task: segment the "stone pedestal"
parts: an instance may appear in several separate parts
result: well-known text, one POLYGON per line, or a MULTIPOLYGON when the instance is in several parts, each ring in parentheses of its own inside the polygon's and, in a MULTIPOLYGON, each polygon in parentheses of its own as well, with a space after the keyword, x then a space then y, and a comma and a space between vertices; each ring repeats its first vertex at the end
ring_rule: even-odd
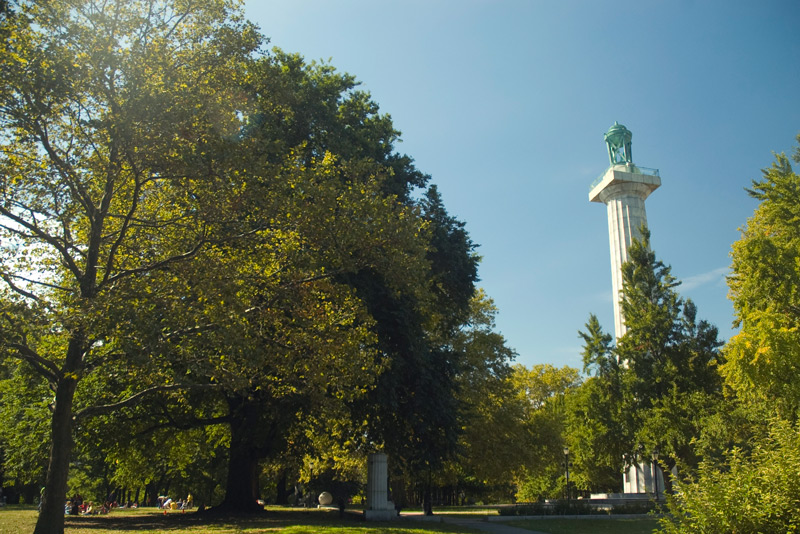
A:
POLYGON ((367 506, 365 512, 365 516, 366 520, 377 521, 384 521, 393 519, 398 516, 393 503, 388 498, 388 473, 387 456, 382 453, 369 454, 368 461, 367 506))

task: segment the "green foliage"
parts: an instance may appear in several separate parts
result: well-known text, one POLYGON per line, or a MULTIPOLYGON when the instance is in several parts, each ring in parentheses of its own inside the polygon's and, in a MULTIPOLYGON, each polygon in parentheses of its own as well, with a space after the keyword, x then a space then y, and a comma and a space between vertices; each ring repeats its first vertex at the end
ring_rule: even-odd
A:
POLYGON ((589 320, 586 324, 587 332, 579 332, 579 336, 584 340, 583 359, 583 370, 586 374, 602 377, 609 377, 615 375, 619 370, 619 363, 613 352, 614 348, 612 344, 613 338, 611 334, 603 332, 602 328, 596 315, 590 314, 589 320))
MULTIPOLYGON (((475 292, 478 259, 473 252, 474 246, 460 221, 447 214, 437 190, 431 186, 420 204, 420 214, 430 232, 426 257, 431 269, 424 278, 417 278, 419 286, 397 289, 376 269, 364 269, 347 279, 357 290, 375 321, 375 331, 378 337, 377 347, 388 369, 378 377, 376 387, 355 406, 356 411, 366 414, 370 439, 385 451, 392 459, 396 473, 405 472, 411 482, 418 482, 428 489, 424 492, 429 503, 431 476, 458 453, 463 407, 458 396, 460 374, 469 372, 473 365, 459 340, 460 328, 469 317, 471 300, 475 292)), ((490 350, 485 357, 495 358, 490 350)))
MULTIPOLYGON (((767 402, 774 405, 785 417, 796 417, 800 410, 800 381, 797 376, 800 364, 800 238, 800 177, 794 173, 787 157, 780 153, 770 168, 764 170, 762 179, 754 182, 749 194, 761 202, 752 217, 748 220, 740 239, 732 247, 732 274, 729 279, 730 292, 741 331, 729 341, 725 351, 728 361, 722 370, 727 382, 741 398, 757 404, 767 402)), ((800 147, 792 157, 800 164, 800 147)))
POLYGON ((721 344, 717 339, 717 328, 704 321, 697 322, 695 305, 690 301, 683 301, 675 289, 679 284, 672 276, 669 268, 656 258, 649 246, 649 235, 646 231, 643 240, 634 242, 629 252, 630 260, 623 265, 623 287, 621 304, 627 331, 619 341, 616 352, 620 365, 625 368, 631 395, 628 399, 637 410, 647 408, 674 389, 684 393, 699 390, 711 393, 720 390, 721 382, 717 367, 720 358, 718 350, 721 344))
POLYGON ((579 333, 584 341, 584 371, 594 374, 569 401, 569 441, 575 460, 575 479, 580 488, 618 491, 623 455, 634 456, 641 447, 647 451, 660 450, 662 464, 669 469, 679 463, 682 469, 691 469, 698 461, 696 442, 707 419, 722 401, 722 382, 718 369, 722 360, 716 327, 698 318, 695 304, 682 299, 676 289, 680 283, 671 274, 671 268, 656 258, 649 245, 649 232, 643 228, 643 241, 634 241, 629 250, 629 260, 622 266, 623 282, 621 308, 625 319, 626 331, 615 347, 611 345, 611 336, 603 332, 595 316, 590 316, 585 332, 579 333))
POLYGON ((524 422, 529 439, 520 451, 521 469, 516 473, 517 499, 521 501, 535 501, 546 498, 557 498, 563 495, 565 487, 563 447, 567 414, 566 407, 566 400, 580 385, 581 381, 578 370, 570 367, 556 368, 548 364, 540 364, 528 369, 520 365, 514 366, 514 372, 511 378, 516 394, 525 407, 524 422))
POLYGON ((649 247, 649 234, 645 232, 643 241, 633 243, 630 250, 630 261, 623 265, 623 295, 621 305, 626 320, 627 332, 620 340, 616 351, 622 371, 623 410, 633 416, 628 445, 633 452, 634 439, 648 450, 659 449, 663 463, 670 469, 679 461, 686 468, 696 464, 696 457, 692 449, 692 441, 699 434, 705 409, 722 395, 718 366, 721 360, 716 327, 696 318, 696 306, 690 301, 682 301, 675 288, 679 284, 671 275, 669 268, 655 258, 649 247))
MULTIPOLYGON (((211 242, 238 237, 252 230, 235 211, 239 198, 228 180, 234 173, 236 135, 241 128, 243 116, 236 90, 244 83, 243 72, 261 41, 253 26, 242 21, 233 3, 221 0, 195 4, 180 2, 18 2, 16 16, 4 19, 0 74, 0 277, 4 282, 0 320, 1 356, 21 359, 48 381, 55 395, 51 420, 51 449, 44 504, 37 532, 61 532, 74 417, 84 407, 79 387, 91 375, 104 373, 107 361, 124 359, 126 327, 117 323, 112 311, 133 300, 129 280, 193 258, 211 242), (46 326, 40 330, 28 326, 27 316, 46 326)), ((145 374, 151 385, 172 386, 174 377, 145 374)))
POLYGON ((623 465, 623 456, 627 451, 627 445, 623 439, 624 427, 628 420, 625 413, 621 413, 620 392, 617 374, 612 374, 605 377, 589 377, 580 387, 567 397, 567 411, 566 434, 572 460, 571 482, 579 489, 600 492, 615 492, 620 490, 623 465))
MULTIPOLYGON (((47 417, 49 404, 52 400, 52 392, 43 380, 26 366, 16 362, 9 362, 10 376, 0 382, 0 448, 3 464, 1 471, 6 480, 19 484, 34 484, 38 487, 42 486, 47 463, 49 430, 47 417)), ((0 478, 0 487, 4 481, 0 478)))
MULTIPOLYGON (((663 522, 664 532, 742 532, 795 532, 800 530, 797 466, 800 459, 800 435, 797 421, 800 399, 798 387, 798 328, 800 318, 797 289, 800 278, 800 235, 797 228, 800 217, 800 181, 785 156, 781 153, 748 193, 761 202, 743 230, 741 239, 732 245, 733 272, 729 279, 730 293, 741 329, 724 348, 727 359, 721 370, 731 395, 720 411, 706 420, 709 424, 698 445, 707 453, 694 479, 680 482, 678 494, 668 503, 675 519, 663 522)), ((792 157, 800 163, 800 150, 792 157)))
MULTIPOLYGON (((8 473, 32 479, 41 451, 28 456, 12 429, 34 431, 53 444, 42 525, 58 526, 70 460, 75 463, 70 490, 104 492, 113 485, 188 488, 212 501, 223 460, 230 461, 227 489, 253 483, 259 459, 268 458, 298 471, 304 454, 344 465, 344 457, 362 458, 366 447, 383 446, 411 473, 429 472, 454 457, 466 419, 491 409, 465 389, 484 387, 500 400, 511 353, 480 316, 474 329, 461 329, 470 318, 479 261, 464 224, 448 214, 435 186, 413 196, 429 179, 393 148, 400 134, 352 76, 279 50, 267 53, 260 48, 264 40, 234 1, 59 2, 20 2, 3 14, 0 76, 0 280, 0 353, 3 384, 24 389, 3 390, 2 418, 11 422, 0 437, 8 473), (309 420, 331 432, 323 440, 306 425, 309 420), (42 378, 18 375, 19 361, 42 378), (45 437, 46 405, 55 407, 45 437), (38 407, 39 418, 22 417, 38 407), (168 428, 181 432, 171 442, 168 428), (56 396, 41 394, 47 384, 56 396)), ((258 488, 253 484, 231 501, 250 502, 258 488)))
POLYGON ((510 377, 512 373, 510 362, 517 356, 507 345, 503 336, 494 331, 497 311, 493 301, 480 289, 471 301, 468 323, 455 338, 454 349, 465 356, 464 363, 458 378, 458 398, 462 406, 461 425, 463 429, 459 443, 459 456, 448 468, 452 471, 456 471, 463 484, 469 480, 474 489, 508 486, 522 460, 520 453, 526 449, 529 436, 528 430, 524 423, 525 404, 515 393, 510 377))
POLYGON ((770 426, 769 435, 754 437, 750 453, 737 448, 732 449, 721 464, 706 461, 701 463, 695 479, 687 482, 678 482, 676 495, 668 500, 672 514, 662 520, 662 532, 669 534, 734 532, 744 534, 797 532, 800 528, 800 479, 797 475, 797 467, 800 463, 800 426, 775 419, 770 426))

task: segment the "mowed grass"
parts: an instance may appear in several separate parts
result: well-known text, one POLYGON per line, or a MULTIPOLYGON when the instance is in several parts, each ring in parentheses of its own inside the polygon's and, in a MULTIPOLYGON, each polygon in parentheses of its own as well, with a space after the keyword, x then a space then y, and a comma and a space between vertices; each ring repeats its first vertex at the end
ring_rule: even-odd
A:
MULTIPOLYGON (((474 534, 480 531, 443 522, 417 521, 407 519, 384 523, 366 523, 355 515, 341 520, 337 511, 311 509, 305 510, 274 508, 262 515, 243 517, 216 517, 212 515, 171 511, 165 515, 152 507, 135 510, 117 510, 106 516, 66 517, 66 534, 202 534, 253 534, 270 533, 295 534, 474 534)), ((511 521, 505 524, 523 529, 552 534, 653 534, 659 525, 657 519, 538 519, 511 521)), ((0 534, 28 534, 33 531, 38 515, 35 507, 10 506, 0 509, 0 534)), ((454 510, 446 510, 445 514, 465 516, 454 510)))
POLYGON ((552 534, 653 534, 657 530, 659 523, 657 519, 584 519, 543 519, 514 521, 506 524, 510 526, 552 534))
MULTIPOLYGON (((355 517, 340 519, 337 511, 319 510, 314 509, 305 511, 289 510, 269 511, 261 515, 247 517, 225 518, 214 517, 207 514, 187 513, 172 511, 166 515, 152 508, 143 508, 136 510, 116 510, 106 516, 73 517, 67 515, 65 533, 70 534, 134 534, 138 533, 157 534, 251 534, 270 533, 293 534, 427 534, 431 533, 474 534, 479 531, 441 523, 433 523, 402 520, 389 523, 367 523, 355 517)), ((10 506, 0 509, 0 534, 29 534, 33 531, 38 515, 36 509, 29 507, 10 506)))

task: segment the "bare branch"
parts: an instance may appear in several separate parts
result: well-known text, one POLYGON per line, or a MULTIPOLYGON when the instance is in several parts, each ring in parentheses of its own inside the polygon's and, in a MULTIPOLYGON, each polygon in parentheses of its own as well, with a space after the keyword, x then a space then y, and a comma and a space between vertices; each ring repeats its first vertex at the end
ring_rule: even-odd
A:
MULTIPOLYGON (((89 194, 84 188, 80 187, 74 171, 70 165, 65 162, 56 149, 50 142, 46 128, 36 120, 30 123, 33 128, 38 139, 47 154, 53 162, 60 175, 64 178, 66 184, 81 203, 90 219, 93 219, 96 213, 96 208, 89 194)), ((33 105, 32 101, 28 100, 28 105, 33 105)))
POLYGON ((165 37, 169 39, 172 35, 182 23, 190 14, 192 9, 194 9, 194 5, 190 4, 187 8, 185 12, 179 15, 179 16, 172 26, 167 32, 165 37))

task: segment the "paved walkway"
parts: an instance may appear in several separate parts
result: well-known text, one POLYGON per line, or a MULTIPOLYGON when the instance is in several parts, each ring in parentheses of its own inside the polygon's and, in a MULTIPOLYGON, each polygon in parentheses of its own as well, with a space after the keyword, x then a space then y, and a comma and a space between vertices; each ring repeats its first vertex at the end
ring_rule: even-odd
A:
POLYGON ((477 515, 473 517, 466 515, 457 516, 449 515, 442 515, 426 516, 419 514, 402 514, 401 517, 421 521, 439 521, 451 524, 474 529, 493 534, 545 534, 545 533, 527 530, 507 525, 499 521, 487 521, 485 517, 477 515))

